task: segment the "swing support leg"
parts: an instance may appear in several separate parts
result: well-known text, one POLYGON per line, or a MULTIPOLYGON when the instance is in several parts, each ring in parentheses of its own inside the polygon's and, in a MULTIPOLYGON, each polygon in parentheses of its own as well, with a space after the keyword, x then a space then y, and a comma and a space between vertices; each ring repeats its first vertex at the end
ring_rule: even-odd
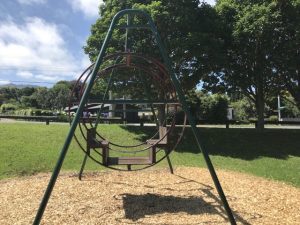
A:
POLYGON ((169 166, 170 172, 172 174, 174 174, 174 172, 170 157, 168 153, 170 152, 169 148, 165 148, 167 149, 164 149, 166 156, 167 161, 169 166))
POLYGON ((83 94, 82 98, 78 107, 77 112, 71 124, 70 129, 60 153, 59 157, 48 184, 34 220, 32 225, 39 225, 40 223, 50 197, 63 163, 69 147, 82 113, 89 94, 101 64, 107 48, 108 42, 111 38, 112 34, 112 29, 115 25, 117 16, 115 16, 104 41, 92 72, 91 74, 91 78, 83 94))
POLYGON ((82 176, 85 166, 88 156, 88 154, 86 153, 83 160, 81 168, 79 174, 78 178, 79 178, 80 181, 82 177, 82 176))
POLYGON ((170 173, 173 174, 174 174, 173 167, 169 156, 168 154, 166 158, 167 158, 168 166, 169 164, 170 173))
POLYGON ((171 62, 162 43, 162 41, 151 18, 150 17, 149 23, 153 32, 163 59, 166 65, 168 70, 169 70, 171 79, 174 85, 183 109, 187 115, 187 118, 190 124, 195 140, 197 146, 202 153, 207 166, 216 188, 224 207, 228 217, 229 222, 233 225, 237 225, 231 209, 228 203, 225 195, 222 188, 215 170, 208 153, 204 147, 203 149, 201 141, 200 135, 196 126, 195 120, 189 109, 189 108, 179 82, 176 77, 173 67, 171 66, 171 62))

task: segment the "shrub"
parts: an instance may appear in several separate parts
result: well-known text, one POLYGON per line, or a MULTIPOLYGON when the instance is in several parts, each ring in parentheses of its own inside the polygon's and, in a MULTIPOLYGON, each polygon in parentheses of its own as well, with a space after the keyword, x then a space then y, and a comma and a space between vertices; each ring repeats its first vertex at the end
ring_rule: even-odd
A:
POLYGON ((32 114, 36 116, 52 116, 54 115, 53 111, 49 110, 34 109, 32 114))
POLYGON ((232 103, 231 104, 232 108, 233 106, 234 114, 234 119, 238 121, 249 122, 250 120, 250 118, 252 118, 256 116, 255 112, 255 108, 254 106, 248 99, 244 98, 240 100, 232 103))
POLYGON ((2 104, 0 108, 0 112, 2 113, 11 114, 9 113, 14 113, 15 110, 18 109, 18 106, 15 105, 10 103, 5 103, 7 104, 2 104))
POLYGON ((42 116, 53 116, 53 112, 50 110, 42 110, 41 113, 42 116))
POLYGON ((218 94, 213 94, 215 95, 211 95, 203 96, 201 99, 200 115, 202 119, 206 120, 210 123, 223 123, 227 121, 227 120, 228 100, 226 96, 218 94))
POLYGON ((269 117, 268 120, 269 121, 273 122, 277 122, 278 120, 278 116, 274 115, 273 115, 269 117))
POLYGON ((42 110, 38 109, 36 109, 33 111, 33 115, 37 116, 41 116, 41 114, 42 110))
POLYGON ((290 97, 286 99, 282 99, 282 104, 284 107, 282 111, 281 109, 281 117, 295 118, 300 117, 300 111, 298 107, 297 107, 295 102, 293 98, 291 97, 290 97))
POLYGON ((69 122, 69 116, 61 114, 59 116, 58 114, 57 121, 60 122, 69 122))
POLYGON ((14 113, 15 115, 24 116, 32 116, 33 112, 33 109, 29 108, 27 109, 23 109, 15 110, 14 113))

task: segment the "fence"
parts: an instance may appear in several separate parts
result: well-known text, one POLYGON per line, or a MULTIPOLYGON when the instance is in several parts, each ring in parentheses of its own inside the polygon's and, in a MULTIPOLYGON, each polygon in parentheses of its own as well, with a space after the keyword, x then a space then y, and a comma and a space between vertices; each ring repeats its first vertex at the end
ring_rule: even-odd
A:
MULTIPOLYGON (((58 116, 25 116, 5 115, 0 115, 0 119, 2 118, 19 120, 32 121, 36 121, 45 122, 47 126, 48 125, 52 122, 69 122, 67 117, 63 120, 58 116)), ((246 124, 239 121, 233 120, 228 120, 222 123, 212 123, 205 120, 198 120, 198 124, 201 125, 211 125, 209 124, 218 125, 225 125, 226 128, 230 128, 230 125, 235 125, 246 124)), ((265 121, 265 124, 278 125, 300 125, 300 121, 265 121)), ((113 118, 100 118, 100 122, 115 123, 123 123, 127 120, 119 117, 115 117, 113 118)), ((96 117, 91 117, 89 118, 84 118, 82 119, 86 122, 94 122, 96 121, 96 117)), ((256 125, 254 126, 256 127, 257 122, 256 120, 252 120, 248 122, 256 125)), ((143 126, 145 121, 140 121, 140 126, 143 126)))

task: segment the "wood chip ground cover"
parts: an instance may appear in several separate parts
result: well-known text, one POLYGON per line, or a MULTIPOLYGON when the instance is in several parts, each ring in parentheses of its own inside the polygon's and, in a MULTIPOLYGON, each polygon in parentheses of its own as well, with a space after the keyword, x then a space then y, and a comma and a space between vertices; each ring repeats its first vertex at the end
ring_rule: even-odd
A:
MULTIPOLYGON (((201 224, 229 224, 210 176, 206 169, 178 167, 173 176, 167 169, 149 170, 141 172, 124 172, 106 171, 95 173, 86 173, 82 181, 79 181, 74 173, 62 173, 59 177, 42 220, 42 224, 140 224, 148 225, 157 224, 175 225, 180 224, 188 225, 201 224)), ((300 224, 300 189, 286 184, 235 172, 219 170, 218 174, 222 185, 238 224, 300 224)), ((0 180, 0 224, 31 224, 51 174, 39 174, 34 176, 0 180)))

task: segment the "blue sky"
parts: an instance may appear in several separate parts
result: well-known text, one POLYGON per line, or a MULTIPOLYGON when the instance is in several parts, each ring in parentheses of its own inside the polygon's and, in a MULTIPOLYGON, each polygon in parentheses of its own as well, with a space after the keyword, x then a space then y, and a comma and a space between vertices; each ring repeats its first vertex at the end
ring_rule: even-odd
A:
MULTIPOLYGON (((1 0, 0 7, 0 85, 16 81, 22 81, 22 83, 39 82, 44 82, 39 85, 51 86, 54 83, 60 80, 72 80, 79 76, 81 71, 90 64, 88 57, 85 55, 82 48, 85 44, 86 40, 90 33, 90 28, 99 16, 98 13, 98 6, 103 2, 100 0, 1 0)), ((207 0, 208 3, 214 4, 214 0, 207 0)))

